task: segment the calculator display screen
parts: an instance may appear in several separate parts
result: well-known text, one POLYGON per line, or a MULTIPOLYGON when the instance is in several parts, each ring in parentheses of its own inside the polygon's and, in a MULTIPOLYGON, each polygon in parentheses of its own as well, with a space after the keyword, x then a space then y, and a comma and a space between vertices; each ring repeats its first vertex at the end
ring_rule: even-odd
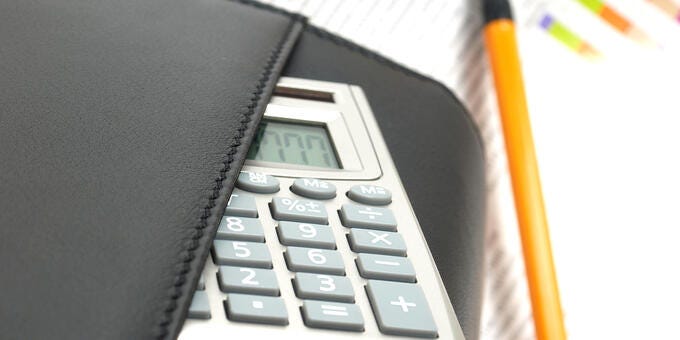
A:
POLYGON ((327 168, 339 169, 340 167, 336 154, 327 129, 323 126, 275 121, 264 119, 260 123, 258 131, 247 155, 247 159, 327 168))

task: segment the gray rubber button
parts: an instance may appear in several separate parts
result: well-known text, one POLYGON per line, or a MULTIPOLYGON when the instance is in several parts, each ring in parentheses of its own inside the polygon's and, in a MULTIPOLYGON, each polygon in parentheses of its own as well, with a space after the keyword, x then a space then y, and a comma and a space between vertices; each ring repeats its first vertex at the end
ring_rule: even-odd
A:
POLYGON ((416 282, 416 274, 413 266, 408 258, 384 255, 366 254, 359 254, 356 260, 360 275, 365 278, 370 279, 377 279, 395 281, 412 282, 416 282))
POLYGON ((227 265, 253 267, 264 268, 272 268, 272 262, 268 247, 263 243, 259 243, 239 241, 215 240, 213 243, 213 252, 214 262, 218 265, 227 265))
POLYGON ((232 193, 227 206, 225 210, 225 215, 235 216, 250 217, 258 217, 257 209, 254 197, 239 190, 234 190, 232 193))
POLYGON ((407 249, 404 239, 399 233, 384 231, 353 228, 350 231, 348 238, 351 248, 354 252, 363 253, 371 253, 401 256, 406 256, 407 249))
POLYGON ((335 250, 316 249, 310 248, 292 247, 288 247, 285 253, 285 257, 289 270, 297 272, 307 272, 328 274, 345 275, 344 263, 339 252, 335 250))
POLYGON ((236 182, 236 186, 239 188, 250 192, 266 194, 275 193, 279 191, 279 181, 273 176, 258 172, 244 172, 246 171, 240 173, 236 182))
POLYGON ((270 206, 274 219, 279 220, 314 223, 319 224, 328 224, 328 216, 325 207, 322 203, 316 201, 301 199, 274 197, 270 205, 270 206))
POLYGON ((205 290, 205 279, 204 275, 201 275, 199 279, 199 281, 197 285, 197 290, 205 290))
POLYGON ((336 245, 334 236, 331 227, 324 225, 297 222, 281 221, 277 229, 281 244, 289 246, 298 246, 314 248, 335 249, 336 245))
POLYGON ((438 337, 437 329, 426 299, 420 287, 415 284, 389 282, 373 280, 369 280, 366 289, 374 313, 380 330, 386 334, 432 338, 438 337))
POLYGON ((397 227, 396 219, 390 209, 384 208, 363 206, 351 204, 343 204, 340 211, 340 217, 345 227, 356 228, 377 229, 391 231, 396 231, 397 227))
POLYGON ((239 217, 235 216, 224 216, 222 219, 217 231, 216 239, 240 240, 247 241, 264 242, 265 240, 263 228, 258 218, 239 217))
POLYGON ((279 296, 279 287, 274 270, 251 268, 224 266, 220 266, 217 274, 220 290, 227 293, 244 293, 264 295, 279 296))
POLYGON ((305 178, 296 179, 291 187, 291 191, 297 194, 308 198, 317 199, 333 199, 336 195, 336 187, 331 183, 317 179, 305 178))
POLYGON ((348 277, 331 275, 306 273, 295 273, 294 286, 297 296, 304 299, 325 300, 344 302, 354 302, 354 291, 351 282, 348 277))
POLYGON ((187 317, 194 319, 211 319, 210 307, 207 293, 204 291, 196 291, 193 297, 189 308, 187 317))
POLYGON ((320 301, 304 301, 302 308, 302 313, 304 322, 308 327, 355 331, 364 331, 364 326, 363 318, 359 307, 353 304, 325 302, 320 301))
POLYGON ((392 199, 391 192, 387 189, 383 187, 379 186, 371 185, 353 185, 347 193, 347 196, 351 199, 357 202, 370 205, 386 205, 391 203, 392 199))
POLYGON ((225 308, 228 319, 236 321, 284 325, 288 325, 288 314, 283 299, 278 297, 273 297, 250 295, 229 293, 225 302, 225 308))

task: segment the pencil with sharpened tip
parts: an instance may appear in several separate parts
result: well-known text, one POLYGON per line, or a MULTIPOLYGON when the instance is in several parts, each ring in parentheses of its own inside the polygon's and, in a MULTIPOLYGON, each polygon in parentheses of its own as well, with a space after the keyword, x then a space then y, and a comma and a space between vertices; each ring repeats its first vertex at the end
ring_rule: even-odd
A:
POLYGON ((622 34, 639 43, 648 46, 655 46, 655 43, 640 29, 632 24, 629 20, 625 18, 616 10, 601 0, 576 0, 591 12, 599 17, 622 34))
POLYGON ((528 284, 530 292, 536 335, 539 340, 561 340, 567 338, 565 330, 550 241, 535 151, 524 90, 518 50, 511 10, 507 0, 483 0, 483 8, 485 20, 484 36, 493 73, 512 184, 528 284))
POLYGON ((598 51, 587 42, 576 34, 563 24, 554 18, 551 14, 545 13, 540 20, 539 26, 555 39, 571 50, 584 57, 590 59, 598 59, 601 55, 598 51))

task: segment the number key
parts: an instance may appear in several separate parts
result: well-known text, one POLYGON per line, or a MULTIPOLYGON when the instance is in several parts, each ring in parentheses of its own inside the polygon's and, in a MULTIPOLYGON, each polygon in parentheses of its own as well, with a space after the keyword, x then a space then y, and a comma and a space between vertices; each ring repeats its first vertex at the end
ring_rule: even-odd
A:
POLYGON ((272 268, 272 261, 267 246, 262 243, 258 243, 238 241, 215 240, 213 243, 213 258, 215 263, 219 265, 231 265, 264 268, 272 268))
POLYGON ((351 282, 347 277, 331 275, 306 273, 295 273, 294 285, 297 297, 305 299, 326 300, 344 302, 354 302, 354 291, 351 282))
POLYGON ((281 221, 277 229, 278 231, 280 241, 283 245, 292 246, 298 246, 329 249, 335 249, 335 239, 331 227, 323 225, 304 223, 281 221))
POLYGON ((225 210, 225 215, 237 216, 250 217, 258 217, 258 213, 254 197, 239 190, 234 190, 231 195, 225 210))
POLYGON ((334 250, 328 250, 297 247, 288 247, 285 253, 286 261, 290 270, 298 272, 308 272, 329 274, 344 275, 345 273, 344 264, 341 256, 339 252, 334 250))
POLYGON ((250 268, 226 266, 220 266, 217 274, 220 290, 227 293, 245 293, 267 295, 275 296, 279 295, 279 287, 273 270, 250 268))
POLYGON ((221 239, 238 240, 247 241, 264 242, 265 238, 263 229, 259 219, 253 218, 230 216, 224 216, 222 219, 217 231, 216 238, 221 239))

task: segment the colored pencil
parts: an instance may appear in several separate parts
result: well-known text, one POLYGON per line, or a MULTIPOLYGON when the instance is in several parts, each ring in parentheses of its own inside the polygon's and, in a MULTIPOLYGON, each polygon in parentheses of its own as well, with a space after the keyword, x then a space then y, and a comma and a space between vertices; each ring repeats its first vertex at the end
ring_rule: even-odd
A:
POLYGON ((562 23, 558 21, 548 13, 544 14, 539 23, 540 27, 546 31, 551 36, 573 51, 587 58, 595 58, 600 56, 600 53, 583 39, 574 33, 562 23))
POLYGON ((598 16, 616 30, 633 40, 645 45, 654 45, 654 42, 640 29, 614 9, 601 0, 576 0, 591 12, 598 16))
POLYGON ((529 287, 537 340, 562 340, 566 338, 561 305, 552 255, 547 219, 545 212, 539 174, 525 95, 515 32, 510 6, 507 0, 483 0, 483 6, 485 21, 484 36, 493 73, 508 160, 528 283, 529 287))

